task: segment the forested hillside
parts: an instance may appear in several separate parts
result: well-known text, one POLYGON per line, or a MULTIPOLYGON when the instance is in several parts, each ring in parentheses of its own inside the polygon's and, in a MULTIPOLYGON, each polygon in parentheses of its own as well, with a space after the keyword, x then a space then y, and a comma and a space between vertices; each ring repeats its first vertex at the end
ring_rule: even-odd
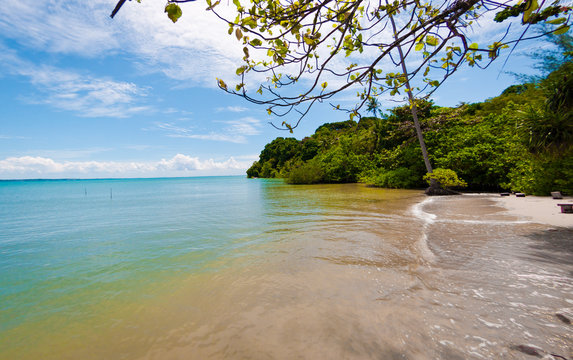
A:
MULTIPOLYGON (((481 103, 462 104, 454 108, 440 107, 426 101, 419 101, 419 115, 433 168, 452 169, 468 184, 469 190, 511 190, 534 194, 546 194, 557 190, 573 195, 573 63, 569 60, 541 81, 510 87, 498 96, 481 103)), ((408 107, 397 107, 378 117, 362 117, 358 122, 352 121, 325 124, 319 127, 313 135, 300 141, 293 138, 277 138, 265 146, 258 159, 247 172, 248 177, 267 177, 285 178, 288 183, 319 183, 364 182, 378 186, 394 188, 413 188, 426 186, 422 179, 426 172, 408 107)))

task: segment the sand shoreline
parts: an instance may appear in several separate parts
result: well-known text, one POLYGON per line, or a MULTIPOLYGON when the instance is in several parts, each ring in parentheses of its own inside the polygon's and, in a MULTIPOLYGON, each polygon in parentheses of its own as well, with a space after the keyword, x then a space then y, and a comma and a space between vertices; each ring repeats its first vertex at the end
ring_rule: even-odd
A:
POLYGON ((491 197, 498 205, 506 209, 506 213, 510 215, 515 216, 522 220, 553 226, 569 228, 573 228, 573 214, 569 213, 561 213, 561 208, 556 204, 569 203, 573 203, 573 197, 566 197, 562 199, 554 199, 550 197, 535 196, 517 197, 515 195, 505 196, 493 195, 492 193, 491 197))

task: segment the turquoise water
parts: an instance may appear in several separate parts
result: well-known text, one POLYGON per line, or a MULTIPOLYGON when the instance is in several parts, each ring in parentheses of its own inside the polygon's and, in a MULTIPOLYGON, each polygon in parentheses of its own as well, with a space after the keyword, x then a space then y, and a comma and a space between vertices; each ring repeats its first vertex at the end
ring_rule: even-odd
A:
POLYGON ((421 191, 370 188, 360 184, 292 186, 281 181, 238 177, 206 177, 200 178, 100 180, 0 181, 0 359, 431 359, 524 358, 515 346, 527 344, 570 358, 573 340, 569 326, 556 317, 557 313, 573 318, 573 253, 570 230, 551 229, 509 217, 485 195, 438 198, 426 198, 421 191))
POLYGON ((181 273, 207 271, 214 260, 254 242, 265 221, 261 198, 262 187, 275 186, 277 182, 250 182, 241 177, 205 177, 205 178, 171 179, 25 181, 0 181, 0 287, 2 291, 0 332, 55 314, 81 315, 83 308, 115 297, 146 296, 146 289, 152 289, 150 284, 181 273))

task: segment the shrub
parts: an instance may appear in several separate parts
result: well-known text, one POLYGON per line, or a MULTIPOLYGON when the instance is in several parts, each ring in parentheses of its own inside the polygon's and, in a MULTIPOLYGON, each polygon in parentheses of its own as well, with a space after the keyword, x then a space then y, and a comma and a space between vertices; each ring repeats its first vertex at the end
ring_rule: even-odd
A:
POLYGON ((561 157, 557 157, 553 154, 542 154, 530 157, 511 170, 509 174, 509 182, 503 185, 513 191, 517 191, 537 195, 547 196, 553 191, 560 191, 564 194, 573 194, 573 147, 568 152, 564 152, 561 157))
POLYGON ((446 188, 455 187, 466 187, 467 183, 461 179, 459 179, 455 171, 448 169, 438 168, 434 169, 432 173, 427 173, 423 179, 426 180, 430 185, 433 179, 442 187, 446 188))
POLYGON ((286 182, 290 184, 313 184, 321 182, 323 177, 322 171, 319 163, 315 160, 310 160, 292 168, 287 177, 286 182))
POLYGON ((371 184, 378 187, 393 188, 410 188, 415 187, 418 183, 418 178, 415 172, 407 168, 399 168, 395 170, 385 171, 375 176, 366 181, 371 184))
POLYGON ((322 155, 317 157, 318 160, 323 173, 323 181, 330 183, 350 183, 357 182, 361 173, 371 167, 371 163, 367 155, 361 155, 345 151, 341 145, 329 150, 322 155))

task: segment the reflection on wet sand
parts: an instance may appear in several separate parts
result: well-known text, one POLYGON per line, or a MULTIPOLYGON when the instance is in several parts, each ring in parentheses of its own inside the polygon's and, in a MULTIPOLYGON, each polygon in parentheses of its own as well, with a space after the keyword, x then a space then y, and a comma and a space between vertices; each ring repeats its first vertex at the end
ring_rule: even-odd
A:
MULTIPOLYGON (((277 214, 281 227, 280 236, 261 250, 262 256, 239 258, 229 274, 222 272, 203 284, 209 298, 193 317, 195 326, 182 327, 180 347, 159 345, 150 352, 162 357, 281 359, 463 359, 496 358, 521 359, 532 345, 540 355, 551 354, 571 357, 572 334, 570 326, 559 320, 555 313, 572 315, 571 253, 562 254, 553 261, 535 254, 536 247, 546 242, 558 247, 535 225, 527 224, 499 215, 499 211, 485 198, 446 198, 427 201, 422 204, 424 212, 434 215, 431 221, 412 216, 412 206, 424 198, 415 196, 410 199, 382 199, 378 202, 365 202, 350 191, 351 204, 342 196, 320 198, 315 192, 314 205, 320 208, 305 225, 290 220, 285 213, 277 214), (432 262, 424 258, 417 245, 422 230, 427 231, 428 247, 435 256, 432 262)), ((568 234, 554 230, 554 237, 565 239, 568 234)), ((189 304, 195 303, 195 295, 188 294, 189 304)), ((196 283, 187 288, 197 290, 196 283)))

